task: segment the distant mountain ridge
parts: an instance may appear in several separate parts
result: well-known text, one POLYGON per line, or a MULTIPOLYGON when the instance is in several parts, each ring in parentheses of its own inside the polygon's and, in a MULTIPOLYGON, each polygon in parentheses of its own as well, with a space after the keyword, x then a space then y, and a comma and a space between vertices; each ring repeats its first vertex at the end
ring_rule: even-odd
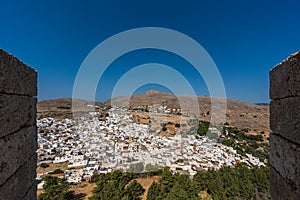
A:
MULTIPOLYGON (((139 106, 150 106, 156 104, 164 105, 170 108, 181 108, 177 98, 180 96, 181 102, 192 109, 195 109, 193 105, 194 99, 198 100, 199 108, 201 115, 200 120, 210 121, 211 99, 212 98, 200 96, 196 97, 184 95, 178 95, 170 94, 154 90, 151 90, 147 92, 129 97, 121 96, 102 103, 97 102, 96 105, 103 107, 107 107, 111 105, 124 106, 136 107, 139 106)), ((229 125, 241 128, 250 128, 251 130, 269 132, 269 106, 266 104, 254 104, 230 99, 226 99, 227 103, 226 121, 229 125)), ((61 118, 66 117, 72 117, 71 107, 72 105, 72 98, 63 98, 59 99, 49 100, 38 102, 38 118, 49 116, 61 118)), ((83 111, 86 111, 86 105, 93 102, 82 100, 75 100, 81 107, 83 111)), ((218 101, 224 101, 224 99, 218 99, 218 101)))
MULTIPOLYGON (((37 103, 37 117, 38 119, 46 117, 51 117, 59 119, 68 118, 73 118, 72 107, 72 98, 57 98, 59 99, 48 100, 44 100, 37 103)), ((83 112, 87 112, 91 110, 87 105, 91 105, 95 103, 90 101, 79 99, 73 99, 73 102, 78 108, 80 110, 83 112)), ((103 106, 103 104, 99 102, 96 102, 95 105, 99 106, 103 106)))

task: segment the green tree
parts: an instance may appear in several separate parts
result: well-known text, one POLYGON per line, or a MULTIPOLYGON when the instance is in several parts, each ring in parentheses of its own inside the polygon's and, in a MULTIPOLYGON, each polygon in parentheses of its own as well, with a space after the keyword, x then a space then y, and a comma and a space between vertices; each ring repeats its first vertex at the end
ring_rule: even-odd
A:
POLYGON ((209 122, 203 121, 199 121, 198 127, 197 134, 201 136, 205 136, 207 134, 209 126, 209 122))
POLYGON ((161 191, 160 188, 159 184, 158 184, 155 182, 153 182, 148 190, 147 196, 147 200, 157 200, 159 196, 161 191))
POLYGON ((45 182, 44 187, 44 192, 38 196, 38 200, 68 200, 73 198, 74 194, 74 192, 72 191, 68 191, 70 187, 70 184, 65 181, 64 179, 60 179, 55 177, 50 176, 46 176, 44 179, 45 182))
POLYGON ((125 196, 127 196, 132 200, 136 200, 140 199, 140 196, 144 193, 145 189, 135 180, 133 181, 126 187, 125 192, 125 196))
POLYGON ((45 163, 41 163, 40 167, 45 168, 49 167, 49 164, 45 163))
POLYGON ((60 169, 56 169, 52 172, 47 173, 50 174, 63 174, 64 172, 64 171, 60 169))
POLYGON ((121 200, 121 199, 125 200, 129 198, 130 200, 137 190, 137 186, 135 185, 131 185, 131 184, 127 187, 126 186, 135 176, 131 173, 125 173, 119 170, 114 171, 114 172, 106 174, 102 174, 94 177, 93 181, 98 181, 96 182, 97 186, 93 191, 93 196, 89 199, 92 200, 100 200, 104 199, 115 200, 121 200), (131 188, 127 189, 129 187, 131 188))
POLYGON ((187 192, 183 189, 179 183, 177 183, 170 191, 166 197, 165 200, 190 200, 190 198, 188 196, 187 192))

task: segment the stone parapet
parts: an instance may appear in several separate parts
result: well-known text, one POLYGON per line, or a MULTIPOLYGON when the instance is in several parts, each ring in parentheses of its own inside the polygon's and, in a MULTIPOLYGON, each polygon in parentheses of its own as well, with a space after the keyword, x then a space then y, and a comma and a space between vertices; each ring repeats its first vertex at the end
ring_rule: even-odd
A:
POLYGON ((272 131, 270 138, 270 167, 271 195, 272 199, 286 199, 297 200, 300 196, 300 52, 297 52, 285 60, 270 71, 270 95, 271 99, 270 110, 270 127, 272 131))
POLYGON ((36 200, 36 169, 37 157, 36 153, 37 147, 36 110, 37 80, 37 75, 36 71, 26 65, 13 56, 1 49, 0 50, 0 135, 0 199, 10 200, 25 199, 36 200))

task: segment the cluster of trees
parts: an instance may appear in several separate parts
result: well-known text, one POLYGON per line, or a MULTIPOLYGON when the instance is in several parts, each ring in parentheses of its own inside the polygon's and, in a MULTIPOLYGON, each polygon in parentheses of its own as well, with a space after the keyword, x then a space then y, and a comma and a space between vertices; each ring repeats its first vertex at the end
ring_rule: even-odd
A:
POLYGON ((199 121, 197 132, 197 134, 201 136, 205 136, 207 134, 209 126, 210 126, 210 123, 206 121, 199 121))
POLYGON ((154 182, 149 189, 147 196, 147 200, 186 200, 201 199, 198 195, 200 191, 204 191, 214 199, 218 200, 229 199, 270 199, 269 188, 270 185, 269 180, 269 167, 254 168, 250 169, 245 165, 241 164, 233 168, 224 167, 219 170, 199 171, 191 180, 187 175, 171 174, 167 167, 163 171, 161 180, 157 183, 154 182))
POLYGON ((169 169, 170 168, 164 168, 162 174, 161 180, 157 183, 153 182, 148 191, 147 196, 147 200, 197 200, 199 199, 198 194, 199 190, 195 186, 192 179, 190 179, 188 175, 172 174, 169 169))
MULTIPOLYGON (((206 136, 211 139, 216 139, 220 136, 218 134, 213 132, 209 131, 210 122, 206 121, 202 121, 201 119, 198 123, 197 135, 202 136, 206 136)), ((213 127, 220 129, 220 128, 219 124, 217 127, 217 125, 213 127)))
MULTIPOLYGON (((250 168, 244 164, 238 164, 235 168, 223 167, 218 170, 200 171, 191 179, 188 175, 176 174, 172 174, 169 169, 166 167, 155 172, 137 174, 135 173, 123 172, 119 170, 106 174, 97 175, 92 177, 91 182, 95 182, 97 186, 93 189, 93 194, 90 200, 101 200, 105 199, 114 200, 140 200, 142 195, 146 190, 134 179, 138 177, 143 177, 156 175, 160 175, 161 179, 157 182, 153 182, 148 191, 147 196, 147 200, 199 200, 203 199, 199 195, 200 192, 205 193, 214 200, 237 199, 246 199, 244 200, 258 199, 265 200, 270 199, 269 186, 270 188, 269 175, 269 167, 256 167, 250 168)), ((60 179, 55 177, 48 176, 44 178, 44 192, 38 196, 38 200, 70 200, 74 198, 74 191, 69 191, 70 185, 64 179, 60 179)))
POLYGON ((206 191, 212 198, 217 200, 220 199, 270 199, 270 195, 269 190, 270 186, 269 177, 269 167, 255 167, 251 169, 247 166, 243 164, 239 164, 234 168, 224 167, 219 170, 211 170, 207 172, 198 172, 193 179, 197 189, 201 191, 206 191))
POLYGON ((47 175, 44 179, 45 183, 43 187, 45 191, 38 196, 38 200, 69 200, 73 199, 74 195, 74 193, 73 191, 69 191, 70 185, 69 183, 64 180, 66 179, 61 179, 56 177, 48 176, 47 175))
POLYGON ((97 186, 96 187, 93 191, 93 196, 89 199, 92 200, 100 200, 104 199, 115 200, 139 200, 141 195, 143 194, 145 190, 144 189, 136 180, 132 180, 137 176, 135 174, 131 173, 123 172, 119 170, 106 174, 101 174, 97 176, 94 176, 91 181, 96 182, 97 186))

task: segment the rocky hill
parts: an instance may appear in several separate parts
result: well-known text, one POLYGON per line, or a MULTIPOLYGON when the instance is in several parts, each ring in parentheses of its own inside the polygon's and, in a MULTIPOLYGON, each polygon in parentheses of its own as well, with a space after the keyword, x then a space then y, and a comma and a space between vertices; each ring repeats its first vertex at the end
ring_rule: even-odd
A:
MULTIPOLYGON (((248 128, 255 132, 259 132, 263 131, 267 133, 269 132, 269 106, 264 104, 260 105, 230 99, 226 99, 227 103, 226 122, 231 126, 242 128, 248 128)), ((151 90, 145 93, 129 97, 117 97, 104 103, 97 102, 95 105, 99 106, 98 110, 103 110, 103 113, 109 105, 126 106, 130 106, 131 108, 140 107, 147 107, 155 105, 164 105, 171 109, 176 108, 180 108, 180 104, 192 110, 195 109, 195 97, 190 96, 176 95, 151 90), (181 100, 179 105, 178 96, 181 100)), ((39 102, 37 107, 38 118, 46 117, 63 118, 72 118, 72 110, 71 112, 72 100, 69 98, 63 98, 61 99, 47 100, 39 102)), ((200 119, 206 121, 210 121, 211 107, 211 97, 196 97, 199 107, 200 119)), ((75 101, 80 111, 87 112, 92 110, 86 106, 92 104, 92 102, 76 99, 75 101)), ((216 100, 224 102, 224 99, 220 99, 216 100)))
MULTIPOLYGON (((234 126, 240 128, 248 128, 254 131, 262 131, 269 132, 269 104, 254 104, 246 102, 229 99, 226 99, 227 104, 226 121, 229 125, 234 126)), ((133 108, 141 106, 151 106, 157 104, 166 106, 170 108, 180 108, 180 106, 188 107, 191 111, 195 109, 195 97, 182 95, 177 95, 160 92, 160 91, 151 90, 145 93, 129 97, 116 97, 111 100, 104 103, 106 105, 129 106, 133 108), (180 99, 180 104, 178 100, 178 99, 180 99)), ((199 108, 199 112, 201 115, 200 119, 206 121, 210 121, 211 103, 211 97, 206 97, 199 96, 197 97, 199 108)), ((224 102, 224 99, 216 99, 217 102, 224 102)))
MULTIPOLYGON (((70 118, 69 119, 73 118, 72 113, 72 99, 70 98, 60 98, 58 99, 48 100, 44 100, 37 103, 37 117, 38 119, 46 117, 52 117, 58 119, 70 118)), ((82 112, 88 112, 92 110, 88 105, 94 105, 94 103, 93 102, 79 99, 75 99, 73 103, 75 104, 78 109, 82 112)), ((95 105, 100 107, 98 108, 103 108, 103 104, 96 101, 95 105)))

